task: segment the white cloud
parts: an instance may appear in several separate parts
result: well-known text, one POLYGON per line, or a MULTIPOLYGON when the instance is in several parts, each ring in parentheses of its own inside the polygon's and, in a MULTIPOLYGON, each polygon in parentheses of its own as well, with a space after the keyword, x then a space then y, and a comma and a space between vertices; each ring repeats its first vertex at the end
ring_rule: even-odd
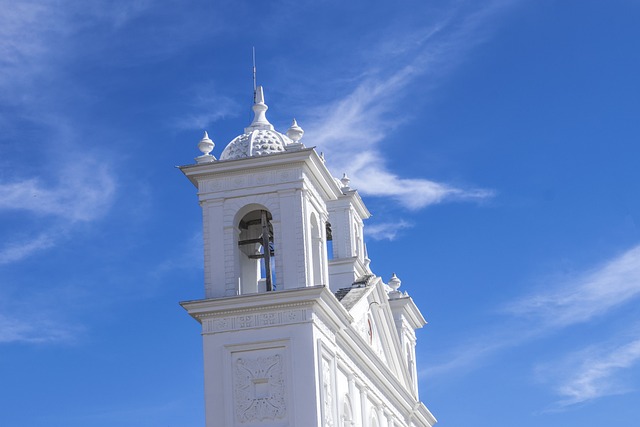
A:
MULTIPOLYGON (((190 95, 188 105, 186 109, 192 112, 179 117, 175 120, 174 125, 177 129, 196 130, 210 130, 209 126, 219 120, 238 115, 241 110, 238 101, 226 96, 222 95, 210 85, 199 86, 197 92, 190 95)), ((210 132, 210 138, 216 138, 215 132, 210 132)), ((219 141, 214 140, 217 146, 219 141)), ((223 142, 225 145, 228 141, 223 142)))
POLYGON ((19 261, 37 252, 53 247, 56 243, 56 237, 48 233, 43 233, 34 238, 21 241, 12 242, 0 249, 0 265, 19 261))
POLYGON ((445 377, 450 379, 457 375, 463 375, 477 366, 482 362, 492 355, 510 346, 516 345, 522 342, 525 336, 520 336, 512 335, 507 337, 503 336, 492 336, 484 335, 484 336, 467 341, 445 356, 445 361, 438 363, 432 363, 420 370, 419 374, 420 378, 425 378, 432 379, 438 377, 445 377))
POLYGON ((116 187, 115 178, 107 167, 87 160, 85 163, 68 165, 62 169, 56 179, 57 183, 52 185, 40 178, 33 178, 0 182, 0 212, 14 210, 28 212, 43 216, 56 216, 70 222, 83 221, 90 221, 98 218, 104 214, 108 206, 112 203, 116 187))
POLYGON ((369 224, 366 225, 365 233, 366 237, 376 240, 387 240, 391 241, 396 239, 399 232, 405 229, 411 228, 413 225, 403 220, 399 220, 399 221, 369 224))
POLYGON ((78 328, 71 328, 52 319, 43 318, 39 318, 34 314, 28 318, 21 318, 11 317, 0 313, 0 344, 7 343, 26 343, 35 344, 61 342, 68 342, 74 340, 78 332, 78 328))
MULTIPOLYGON (((496 9, 496 4, 455 20, 447 19, 417 36, 413 34, 400 36, 392 42, 387 39, 378 47, 367 50, 368 62, 375 60, 376 68, 350 93, 313 109, 311 121, 305 125, 305 142, 313 144, 330 153, 330 165, 335 176, 347 172, 356 188, 365 195, 391 197, 408 209, 417 209, 450 200, 481 200, 494 196, 492 190, 459 187, 423 178, 404 178, 390 171, 383 152, 388 152, 401 142, 393 140, 393 131, 404 122, 412 113, 398 106, 411 87, 428 78, 434 88, 436 79, 444 77, 446 70, 460 63, 465 52, 483 39, 481 29, 496 9), (390 44, 405 47, 399 51, 406 57, 398 59, 399 49, 389 49, 390 44), (406 46, 418 46, 408 53, 406 46), (403 111, 403 115, 398 116, 397 111, 403 111), (385 70, 386 64, 393 64, 385 70)), ((423 86, 420 90, 424 93, 430 89, 423 86)))
POLYGON ((640 363, 640 337, 630 341, 611 345, 602 344, 594 345, 566 357, 563 361, 539 366, 537 370, 537 375, 542 382, 551 382, 557 394, 563 398, 556 403, 554 409, 558 409, 606 396, 626 393, 632 390, 620 374, 624 371, 640 363))
POLYGON ((158 282, 159 278, 168 273, 176 270, 201 271, 203 267, 203 240, 202 231, 199 231, 180 244, 177 250, 168 257, 159 261, 157 265, 149 268, 149 273, 153 278, 153 282, 158 282))
POLYGON ((14 212, 27 213, 33 216, 24 216, 22 220, 32 232, 35 237, 27 238, 23 235, 10 236, 6 235, 0 246, 0 264, 7 264, 20 261, 41 251, 52 248, 68 238, 75 225, 98 220, 108 213, 114 201, 117 187, 116 180, 106 161, 100 164, 86 157, 83 163, 71 163, 67 165, 61 165, 57 176, 47 178, 41 177, 0 181, 0 214, 14 212))
POLYGON ((67 28, 61 8, 52 7, 53 3, 30 1, 0 1, 0 7, 3 11, 0 15, 0 92, 5 94, 1 103, 21 103, 36 98, 40 94, 23 89, 24 85, 33 81, 35 76, 43 73, 45 67, 44 63, 51 60, 49 47, 57 42, 67 28))
POLYGON ((507 311, 515 316, 527 318, 544 327, 552 329, 587 321, 596 316, 604 314, 619 306, 640 296, 640 244, 589 272, 581 275, 560 285, 551 286, 551 290, 526 297, 509 305, 507 311))
MULTIPOLYGON (((474 369, 499 352, 531 342, 578 324, 594 320, 597 316, 614 315, 617 308, 640 297, 640 244, 596 267, 565 282, 545 285, 549 290, 522 298, 508 305, 504 311, 510 318, 487 330, 479 337, 475 336, 454 349, 442 364, 434 364, 420 373, 430 378, 437 376, 459 374, 474 369)), ((553 385, 565 399, 559 402, 559 406, 566 406, 607 395, 627 392, 625 388, 615 381, 615 376, 618 372, 635 364, 640 360, 640 340, 635 339, 627 344, 603 345, 594 346, 571 356, 565 362, 549 364, 544 368, 546 377, 559 379, 553 385)), ((592 341, 594 336, 584 337, 592 341)))

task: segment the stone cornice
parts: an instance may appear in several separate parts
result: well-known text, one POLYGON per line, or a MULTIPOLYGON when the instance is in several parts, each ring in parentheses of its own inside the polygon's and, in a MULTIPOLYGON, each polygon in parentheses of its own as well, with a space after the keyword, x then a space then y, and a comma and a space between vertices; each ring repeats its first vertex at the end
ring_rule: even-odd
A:
POLYGON ((401 309, 403 315, 415 330, 423 327, 427 323, 411 297, 400 297, 402 298, 390 299, 389 304, 394 314, 399 313, 401 309))
POLYGON ((191 316, 198 320, 209 317, 248 313, 251 312, 284 309, 298 307, 311 306, 322 292, 324 288, 323 286, 310 287, 268 292, 199 300, 185 301, 179 304, 188 311, 191 316))
POLYGON ((208 163, 180 166, 178 167, 197 188, 200 180, 212 178, 216 176, 240 172, 244 174, 249 170, 256 171, 267 168, 281 167, 304 164, 315 184, 324 192, 323 197, 327 200, 334 200, 343 195, 334 179, 318 155, 313 148, 268 155, 229 160, 217 161, 208 163))

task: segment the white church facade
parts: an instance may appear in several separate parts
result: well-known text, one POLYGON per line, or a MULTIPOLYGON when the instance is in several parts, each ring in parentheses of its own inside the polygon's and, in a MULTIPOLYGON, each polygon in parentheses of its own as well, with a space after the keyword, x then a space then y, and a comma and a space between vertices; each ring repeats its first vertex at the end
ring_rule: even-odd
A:
POLYGON ((395 275, 386 283, 371 271, 363 238, 363 223, 370 215, 357 191, 350 188, 346 176, 341 180, 333 177, 316 151, 300 143, 304 131, 295 122, 285 134, 277 132, 267 119, 262 87, 258 87, 254 106, 255 120, 223 150, 219 160, 210 154, 215 144, 205 135, 198 145, 203 154, 193 164, 179 168, 196 187, 203 215, 205 299, 181 303, 188 313, 202 325, 206 427, 428 427, 437 422, 419 398, 415 351, 415 330, 427 323, 407 293, 399 291, 400 281, 395 275))

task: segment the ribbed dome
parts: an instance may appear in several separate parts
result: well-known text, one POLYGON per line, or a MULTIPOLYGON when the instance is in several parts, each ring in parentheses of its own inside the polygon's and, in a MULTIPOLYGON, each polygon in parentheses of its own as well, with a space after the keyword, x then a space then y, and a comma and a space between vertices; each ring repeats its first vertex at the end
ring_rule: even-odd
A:
POLYGON ((294 142, 285 135, 270 129, 254 129, 235 138, 228 144, 221 155, 220 160, 229 160, 255 156, 259 156, 277 153, 285 151, 285 145, 294 142))
POLYGON ((284 152, 286 145, 296 143, 301 138, 304 131, 298 126, 294 119, 292 126, 287 133, 291 132, 291 137, 283 134, 275 130, 273 126, 267 119, 265 114, 268 108, 264 101, 263 87, 259 86, 256 90, 254 106, 252 108, 254 112, 254 118, 252 122, 248 127, 244 129, 244 133, 236 137, 226 146, 221 155, 220 160, 230 160, 256 156, 260 156, 284 152))

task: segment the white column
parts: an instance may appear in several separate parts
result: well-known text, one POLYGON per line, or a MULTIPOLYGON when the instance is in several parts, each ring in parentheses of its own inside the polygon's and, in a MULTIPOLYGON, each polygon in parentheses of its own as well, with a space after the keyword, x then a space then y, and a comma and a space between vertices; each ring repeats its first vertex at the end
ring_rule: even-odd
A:
POLYGON ((225 230, 223 204, 223 200, 220 199, 202 202, 201 203, 203 214, 203 232, 205 295, 208 298, 225 296, 227 288, 226 271, 234 269, 233 262, 228 265, 225 255, 225 230))
POLYGON ((361 384, 360 389, 361 413, 361 427, 369 427, 368 412, 369 414, 368 392, 367 387, 361 384))
POLYGON ((348 377, 348 393, 350 397, 351 406, 352 412, 352 425, 354 426, 358 425, 362 426, 362 423, 358 423, 358 421, 361 417, 361 411, 358 412, 355 399, 356 395, 356 388, 355 379, 352 373, 348 377))

